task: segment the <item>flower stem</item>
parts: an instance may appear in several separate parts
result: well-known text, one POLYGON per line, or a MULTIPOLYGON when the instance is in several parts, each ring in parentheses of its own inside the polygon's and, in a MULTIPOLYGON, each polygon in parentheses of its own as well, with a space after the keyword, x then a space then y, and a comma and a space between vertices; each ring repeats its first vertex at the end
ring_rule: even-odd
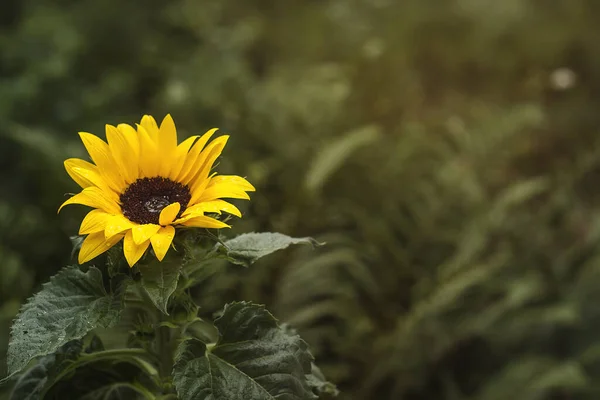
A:
POLYGON ((161 326, 162 322, 166 321, 163 314, 160 313, 155 331, 156 337, 157 354, 159 359, 159 374, 163 380, 171 375, 173 363, 173 357, 170 340, 170 329, 165 326, 161 326))

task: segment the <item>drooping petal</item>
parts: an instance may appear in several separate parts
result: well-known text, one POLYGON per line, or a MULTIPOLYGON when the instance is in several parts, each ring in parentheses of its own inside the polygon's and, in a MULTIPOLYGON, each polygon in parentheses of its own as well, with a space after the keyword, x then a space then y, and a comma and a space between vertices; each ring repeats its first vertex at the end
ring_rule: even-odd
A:
POLYGON ((151 243, 157 258, 160 261, 162 261, 172 242, 175 234, 175 228, 172 226, 166 226, 161 228, 158 232, 150 238, 151 243))
POLYGON ((214 134, 219 128, 213 128, 205 133, 193 146, 189 152, 187 156, 181 171, 175 180, 184 184, 187 184, 191 178, 195 175, 197 171, 194 167, 196 166, 198 158, 202 152, 205 146, 208 141, 214 134))
POLYGON ((84 240, 79 251, 78 260, 79 264, 82 264, 90 260, 107 251, 122 239, 124 235, 117 235, 107 240, 104 236, 104 232, 96 232, 88 235, 84 240))
POLYGON ((180 203, 176 202, 164 208, 161 212, 159 218, 159 224, 163 226, 170 225, 177 216, 181 208, 180 203))
POLYGON ((204 216, 195 216, 197 217, 189 218, 185 217, 178 220, 174 221, 175 224, 179 224, 190 227, 207 228, 230 228, 230 226, 221 221, 215 219, 210 217, 204 216))
POLYGON ((124 254, 127 261, 130 267, 133 267, 136 262, 141 258, 147 249, 151 241, 147 240, 139 244, 135 243, 133 236, 132 231, 127 231, 124 241, 123 246, 124 254))
POLYGON ((115 162, 118 167, 123 178, 126 184, 130 184, 136 180, 138 176, 137 160, 132 160, 131 156, 133 152, 129 141, 123 133, 115 127, 110 125, 106 125, 106 135, 110 151, 115 162))
POLYGON ((159 175, 164 177, 168 176, 171 168, 171 165, 174 160, 175 153, 177 146, 177 136, 175 124, 170 114, 167 114, 160 125, 158 139, 158 148, 161 154, 161 158, 167 162, 162 162, 162 165, 159 171, 159 175))
POLYGON ((98 168, 100 174, 111 188, 117 192, 121 192, 125 184, 117 165, 114 161, 109 149, 108 144, 95 135, 84 132, 79 132, 80 137, 91 158, 98 168))
POLYGON ((107 222, 111 215, 102 210, 98 209, 94 209, 87 214, 84 218, 80 226, 79 233, 81 235, 99 232, 104 231, 107 222))
POLYGON ((138 125, 138 136, 140 144, 140 152, 139 165, 141 177, 157 177, 161 163, 161 158, 158 151, 157 143, 151 138, 149 134, 143 126, 138 125))
POLYGON ((187 216, 195 213, 201 215, 204 213, 217 213, 219 214, 223 211, 241 218, 241 211, 234 205, 223 200, 211 200, 213 201, 204 202, 188 207, 185 211, 182 216, 187 216))
POLYGON ((79 204, 103 210, 110 214, 117 214, 121 212, 120 206, 104 191, 97 187, 91 186, 84 189, 79 193, 66 200, 59 208, 58 213, 65 206, 71 204, 79 204))
POLYGON ((176 181, 181 171, 188 156, 189 151, 192 146, 196 140, 200 136, 192 136, 187 139, 177 146, 177 148, 175 152, 173 164, 169 172, 168 177, 172 180, 176 181))
POLYGON ((106 222, 105 231, 105 235, 106 239, 123 232, 132 229, 138 225, 125 217, 121 214, 117 214, 110 217, 106 222))
POLYGON ((158 144, 159 130, 158 126, 155 120, 152 116, 148 115, 144 115, 141 120, 140 124, 148 134, 155 144, 158 144))
POLYGON ((136 244, 141 244, 152 237, 160 229, 160 225, 154 224, 145 224, 141 225, 138 225, 132 228, 133 239, 136 244))

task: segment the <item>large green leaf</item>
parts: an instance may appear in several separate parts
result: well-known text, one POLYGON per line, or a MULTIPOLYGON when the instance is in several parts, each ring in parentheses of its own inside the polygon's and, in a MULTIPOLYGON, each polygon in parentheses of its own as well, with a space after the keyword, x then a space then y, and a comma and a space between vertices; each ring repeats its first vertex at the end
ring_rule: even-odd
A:
POLYGON ((118 321, 122 305, 122 289, 115 294, 108 294, 104 287, 101 272, 96 268, 92 267, 85 273, 76 267, 69 266, 63 269, 23 306, 12 327, 7 357, 9 374, 14 374, 27 365, 33 358, 53 353, 60 347, 69 341, 82 338, 85 334, 97 327, 109 328, 118 321))
POLYGON ((53 364, 54 358, 51 354, 42 358, 37 364, 22 375, 17 382, 11 394, 10 400, 36 400, 40 399, 42 392, 48 381, 48 370, 53 364))
POLYGON ((13 389, 10 400, 38 400, 42 398, 43 391, 48 383, 52 381, 59 371, 63 363, 76 359, 83 347, 81 340, 76 340, 67 343, 56 352, 40 358, 35 365, 20 376, 13 389))
POLYGON ((79 400, 127 400, 139 398, 140 397, 136 397, 139 393, 135 390, 135 386, 130 383, 126 382, 118 382, 116 383, 111 383, 94 390, 88 393, 83 397, 79 400))
POLYGON ((138 265, 140 271, 142 276, 142 285, 151 300, 160 311, 168 315, 167 308, 169 299, 176 289, 182 266, 180 258, 172 258, 166 259, 161 262, 157 260, 148 264, 142 264, 138 265))
POLYGON ((279 233, 266 232, 262 233, 248 233, 240 235, 221 244, 216 245, 215 250, 225 255, 232 262, 247 267, 259 259, 276 251, 284 249, 293 244, 302 244, 321 245, 314 239, 309 237, 299 238, 295 238, 279 233))
POLYGON ((313 358, 308 350, 307 345, 298 335, 291 335, 279 327, 275 318, 262 306, 244 302, 227 304, 221 317, 214 322, 219 332, 219 340, 214 347, 208 347, 203 343, 195 339, 186 340, 180 345, 174 368, 173 379, 181 400, 228 400, 317 399, 313 391, 314 383, 311 377, 311 366, 313 358))
POLYGON ((146 394, 159 392, 158 373, 152 365, 130 353, 128 351, 141 349, 120 349, 104 351, 98 353, 84 354, 61 372, 60 380, 52 381, 53 385, 44 392, 46 398, 51 399, 112 400, 149 398, 135 394, 146 394))

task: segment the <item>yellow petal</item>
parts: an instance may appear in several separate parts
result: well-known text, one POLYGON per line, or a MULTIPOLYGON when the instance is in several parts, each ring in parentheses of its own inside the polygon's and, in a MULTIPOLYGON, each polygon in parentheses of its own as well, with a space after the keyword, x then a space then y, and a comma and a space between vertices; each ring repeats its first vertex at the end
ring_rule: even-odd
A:
POLYGON ((204 202, 188 207, 185 211, 182 216, 190 215, 198 212, 200 216, 201 215, 206 212, 211 213, 219 213, 219 214, 223 211, 238 217, 242 217, 240 210, 235 206, 223 200, 214 200, 212 201, 204 202))
MULTIPOLYGON (((181 223, 182 225, 190 227, 207 228, 230 228, 230 226, 221 221, 205 216, 198 216, 189 219, 181 218, 182 222, 181 223)), ((176 219, 175 223, 179 223, 176 219)))
POLYGON ((159 176, 168 176, 171 168, 171 164, 175 161, 174 157, 177 146, 177 136, 175 124, 170 114, 168 114, 163 120, 160 126, 158 141, 158 149, 160 149, 161 157, 162 159, 168 161, 162 163, 162 167, 159 171, 159 176))
POLYGON ((71 204, 79 204, 103 210, 110 214, 117 214, 121 212, 120 206, 104 191, 96 187, 92 186, 86 188, 81 192, 73 196, 64 202, 59 208, 58 213, 65 206, 71 204))
POLYGON ((172 155, 177 147, 177 130, 175 127, 175 122, 171 116, 171 114, 167 114, 167 115, 163 120, 160 125, 160 130, 158 134, 158 147, 163 154, 172 155))
POLYGON ((177 181, 177 179, 181 171, 188 156, 189 151, 196 139, 198 139, 198 136, 192 136, 177 146, 174 157, 174 161, 169 173, 168 176, 171 180, 177 181))
POLYGON ((133 267, 136 262, 141 258, 147 249, 151 241, 147 240, 137 245, 133 239, 133 235, 131 230, 126 232, 123 247, 125 257, 130 267, 133 267))
POLYGON ((185 179, 188 180, 183 183, 188 183, 192 188, 198 184, 197 182, 199 182, 207 178, 216 159, 219 157, 229 138, 227 134, 214 140, 202 151, 190 173, 185 179))
POLYGON ((236 175, 218 175, 214 177, 210 181, 209 187, 217 184, 224 183, 229 183, 237 185, 246 191, 255 191, 255 187, 251 184, 244 178, 236 175))
POLYGON ((203 192, 199 197, 198 202, 205 202, 221 198, 225 198, 250 199, 249 195, 245 192, 249 190, 243 186, 236 183, 223 182, 212 185, 209 185, 203 192))
POLYGON ((84 160, 75 158, 71 158, 64 161, 64 165, 67 172, 72 179, 83 188, 91 186, 98 186, 105 184, 102 179, 95 165, 84 160))
POLYGON ((156 177, 160 168, 161 162, 161 158, 159 157, 158 148, 156 142, 151 138, 149 134, 143 126, 138 125, 138 136, 140 144, 140 156, 139 160, 140 176, 143 177, 156 177))
POLYGON ((138 225, 132 228, 133 239, 136 244, 141 244, 152 237, 160 228, 160 226, 155 224, 145 224, 141 225, 138 225))
POLYGON ((88 235, 83 242, 79 251, 78 260, 79 264, 82 264, 90 260, 107 251, 122 239, 124 235, 118 235, 106 240, 103 232, 96 232, 88 235))
POLYGON ((159 218, 159 224, 163 226, 170 225, 177 216, 181 208, 180 203, 176 202, 164 208, 161 212, 159 218))
POLYGON ((110 151, 115 162, 118 167, 123 178, 126 184, 131 184, 138 178, 138 168, 136 160, 132 160, 131 156, 133 151, 128 140, 122 132, 115 127, 110 125, 106 125, 106 134, 110 151))
POLYGON ((213 128, 205 133, 201 138, 197 141, 189 152, 186 158, 183 166, 180 173, 175 180, 184 184, 187 184, 192 177, 197 173, 197 169, 194 169, 197 161, 205 146, 208 141, 214 134, 219 128, 213 128))
POLYGON ((105 231, 105 235, 106 239, 131 229, 139 225, 131 221, 121 214, 110 216, 110 217, 106 222, 105 231))
POLYGON ((140 124, 148 134, 149 136, 155 144, 158 144, 159 130, 158 126, 155 120, 152 116, 148 115, 144 115, 141 120, 140 124))
POLYGON ((107 222, 111 215, 103 211, 98 209, 94 209, 87 214, 84 218, 80 226, 79 233, 81 235, 104 231, 107 222))
POLYGON ((129 146, 132 152, 131 157, 131 162, 137 164, 139 159, 140 147, 137 131, 131 126, 127 124, 118 124, 117 128, 125 137, 129 144, 129 146))
MULTIPOLYGON (((211 177, 201 181, 202 180, 197 180, 192 188, 190 189, 191 193, 191 197, 189 203, 188 201, 188 206, 194 205, 198 203, 200 198, 204 192, 204 191, 210 182, 212 177, 211 175, 211 177)), ((216 171, 215 173, 212 175, 216 175, 216 171)))
POLYGON ((209 182, 203 182, 206 188, 194 186, 191 188, 192 196, 189 204, 194 205, 197 203, 205 202, 220 198, 237 198, 249 200, 249 196, 244 192, 255 191, 254 186, 250 184, 247 180, 239 176, 233 175, 216 175, 218 176, 211 177, 209 182))
POLYGON ((103 190, 113 201, 118 202, 120 196, 114 190, 109 187, 107 183, 101 175, 95 165, 80 159, 73 158, 65 160, 64 164, 65 168, 70 177, 83 188, 86 188, 91 186, 95 186, 103 190))
POLYGON ((124 187, 125 184, 118 167, 111 155, 107 143, 96 136, 92 134, 84 132, 79 132, 80 137, 91 158, 98 168, 100 174, 111 188, 120 193, 124 187))
POLYGON ((172 242, 175 234, 175 228, 172 226, 166 226, 161 228, 156 234, 152 236, 150 240, 155 253, 158 260, 162 261, 172 242))

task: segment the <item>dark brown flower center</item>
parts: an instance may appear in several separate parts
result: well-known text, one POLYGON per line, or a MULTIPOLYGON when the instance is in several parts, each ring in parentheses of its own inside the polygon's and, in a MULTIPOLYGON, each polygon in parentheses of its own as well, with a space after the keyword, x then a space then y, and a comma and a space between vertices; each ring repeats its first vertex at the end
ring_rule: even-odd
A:
POLYGON ((191 193, 187 186, 164 177, 141 178, 132 183, 120 196, 121 208, 124 216, 133 222, 141 224, 147 224, 149 223, 158 224, 161 211, 170 204, 177 202, 181 205, 181 209, 178 218, 185 209, 191 198, 191 193))

